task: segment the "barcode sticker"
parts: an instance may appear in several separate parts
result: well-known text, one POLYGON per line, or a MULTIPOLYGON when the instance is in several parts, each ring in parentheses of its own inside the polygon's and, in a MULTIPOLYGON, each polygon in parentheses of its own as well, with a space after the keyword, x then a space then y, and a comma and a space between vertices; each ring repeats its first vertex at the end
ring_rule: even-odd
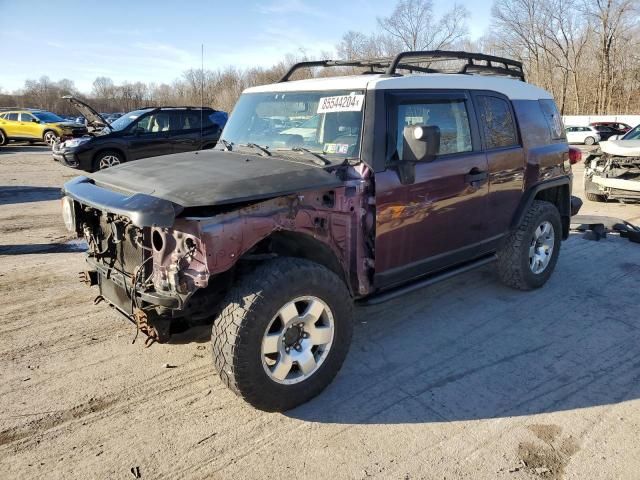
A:
POLYGON ((343 96, 321 97, 319 101, 317 113, 341 112, 352 111, 361 111, 364 103, 364 95, 341 95, 343 96))

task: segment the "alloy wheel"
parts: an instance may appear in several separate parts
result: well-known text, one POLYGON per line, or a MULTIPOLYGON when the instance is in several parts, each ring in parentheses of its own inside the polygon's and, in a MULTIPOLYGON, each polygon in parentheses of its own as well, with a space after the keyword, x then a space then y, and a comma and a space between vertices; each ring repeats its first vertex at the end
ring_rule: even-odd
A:
POLYGON ((547 267, 552 257, 555 244, 555 234, 553 226, 549 221, 543 221, 535 230, 530 244, 529 253, 529 264, 531 271, 535 274, 541 274, 547 267))
POLYGON ((49 131, 47 132, 46 132, 44 136, 44 140, 48 145, 52 146, 58 139, 58 136, 53 132, 49 131))
POLYGON ((290 385, 304 381, 316 373, 329 354, 334 339, 335 324, 333 314, 327 304, 319 298, 311 296, 295 298, 280 308, 269 324, 262 339, 261 356, 263 367, 269 378, 278 383, 290 385))
POLYGON ((113 155, 105 155, 100 159, 99 163, 99 167, 100 169, 104 169, 115 166, 120 164, 120 160, 117 156, 113 155))

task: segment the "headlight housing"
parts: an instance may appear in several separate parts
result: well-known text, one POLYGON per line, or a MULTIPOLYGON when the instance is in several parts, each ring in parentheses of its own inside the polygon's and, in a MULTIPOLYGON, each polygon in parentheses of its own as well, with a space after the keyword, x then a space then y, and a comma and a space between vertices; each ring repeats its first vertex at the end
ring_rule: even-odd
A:
POLYGON ((74 200, 68 196, 62 197, 62 215, 65 226, 69 232, 76 232, 76 226, 75 209, 74 200))
POLYGON ((92 137, 79 137, 81 138, 76 138, 67 140, 65 141, 63 146, 67 148, 75 148, 84 143, 88 142, 91 138, 92 137))

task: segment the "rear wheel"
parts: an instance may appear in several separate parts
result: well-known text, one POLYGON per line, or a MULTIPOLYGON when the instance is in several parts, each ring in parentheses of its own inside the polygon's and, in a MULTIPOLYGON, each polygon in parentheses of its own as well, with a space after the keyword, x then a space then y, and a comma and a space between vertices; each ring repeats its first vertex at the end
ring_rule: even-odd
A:
POLYGON ((214 322, 212 337, 214 364, 223 382, 236 394, 255 407, 267 411, 284 411, 295 407, 318 395, 332 380, 339 370, 347 354, 352 335, 351 298, 344 282, 335 274, 322 266, 306 260, 294 258, 282 258, 265 263, 241 280, 223 302, 224 308, 214 322))
POLYGON ((118 152, 109 150, 98 153, 94 160, 94 171, 101 170, 115 166, 120 164, 124 162, 122 155, 118 152))
POLYGON ((586 137, 584 141, 584 144, 590 146, 595 144, 595 138, 590 136, 588 137, 586 137))
POLYGON ((3 131, 1 129, 0 132, 0 145, 5 145, 7 143, 7 139, 3 131))
POLYGON ((498 270, 501 280, 507 285, 520 290, 529 290, 543 286, 552 273, 557 262, 561 241, 561 235, 562 227, 560 215, 555 205, 545 201, 535 200, 519 225, 507 238, 504 244, 497 254, 498 264, 498 270))

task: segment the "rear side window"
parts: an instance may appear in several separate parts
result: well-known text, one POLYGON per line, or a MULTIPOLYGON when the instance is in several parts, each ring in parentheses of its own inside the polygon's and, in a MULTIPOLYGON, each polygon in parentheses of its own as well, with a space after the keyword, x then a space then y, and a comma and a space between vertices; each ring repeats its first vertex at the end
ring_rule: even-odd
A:
POLYGON ((551 135, 551 139, 564 139, 562 120, 554 101, 549 99, 542 99, 538 101, 547 122, 551 135))
POLYGON ((7 120, 18 121, 18 113, 9 113, 5 115, 7 120))
POLYGON ((479 110, 480 122, 484 132, 485 140, 487 149, 492 149, 509 147, 514 146, 519 144, 515 123, 511 111, 509 103, 505 100, 501 98, 491 96, 479 95, 477 99, 479 110))
POLYGON ((399 158, 402 158, 403 138, 404 127, 416 125, 438 126, 440 130, 440 147, 438 155, 446 155, 472 151, 471 133, 465 101, 456 99, 448 100, 437 100, 398 105, 396 136, 397 142, 396 147, 399 158))

